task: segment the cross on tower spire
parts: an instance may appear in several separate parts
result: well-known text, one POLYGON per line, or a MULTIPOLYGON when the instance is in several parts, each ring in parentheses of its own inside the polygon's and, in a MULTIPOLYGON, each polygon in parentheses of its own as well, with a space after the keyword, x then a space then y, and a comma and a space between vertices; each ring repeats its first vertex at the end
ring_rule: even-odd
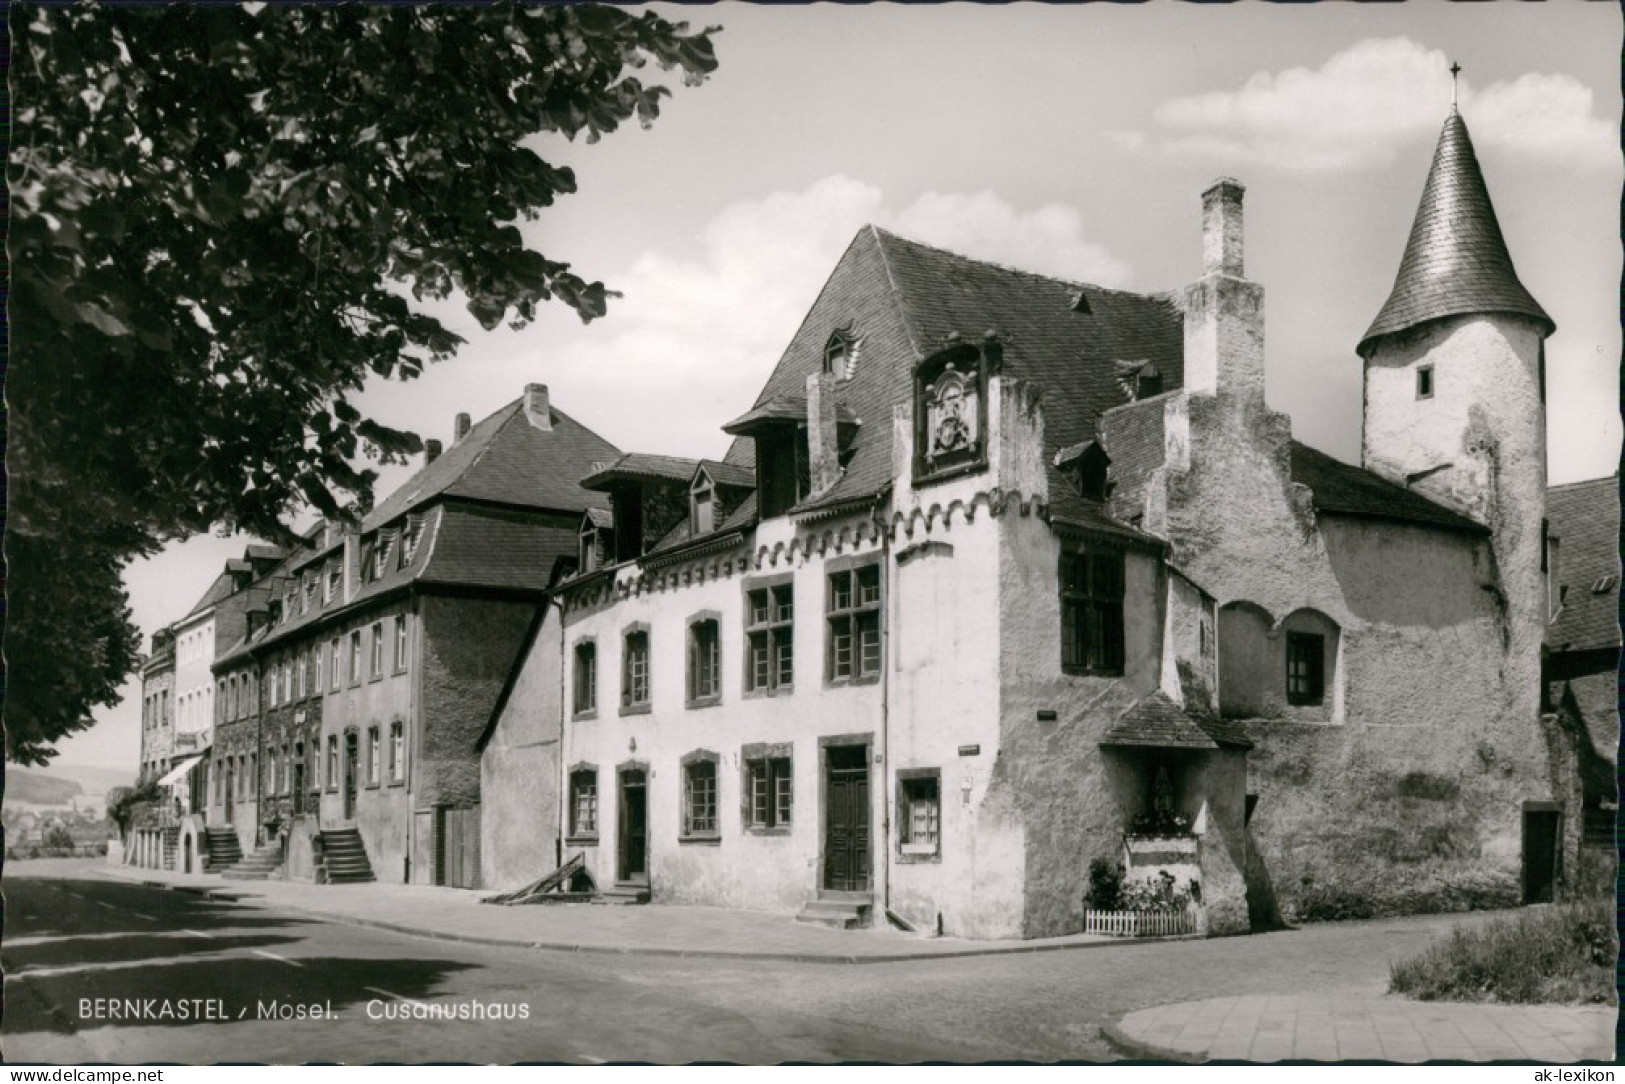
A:
POLYGON ((1452 87, 1452 110, 1455 111, 1458 105, 1459 75, 1462 69, 1458 62, 1453 62, 1450 68, 1453 82, 1452 87))

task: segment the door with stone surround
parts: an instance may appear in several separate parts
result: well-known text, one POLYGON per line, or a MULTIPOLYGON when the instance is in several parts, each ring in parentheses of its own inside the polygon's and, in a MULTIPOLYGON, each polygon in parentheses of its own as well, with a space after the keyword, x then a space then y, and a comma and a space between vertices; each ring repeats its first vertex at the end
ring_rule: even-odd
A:
POLYGON ((824 868, 823 888, 833 891, 866 891, 870 886, 869 852, 870 846, 870 811, 867 746, 839 746, 827 748, 824 868))
POLYGON ((623 769, 619 775, 617 879, 623 882, 646 882, 648 878, 647 852, 648 832, 647 807, 647 775, 642 769, 623 769))

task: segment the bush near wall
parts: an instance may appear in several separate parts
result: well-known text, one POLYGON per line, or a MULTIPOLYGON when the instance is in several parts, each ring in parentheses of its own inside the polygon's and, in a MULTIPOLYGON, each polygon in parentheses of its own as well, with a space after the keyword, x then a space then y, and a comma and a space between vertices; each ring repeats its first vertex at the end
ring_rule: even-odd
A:
POLYGON ((1283 910, 1296 921, 1332 921, 1418 914, 1503 909, 1521 903, 1521 887, 1514 871, 1486 869, 1478 863, 1446 863, 1432 866, 1373 864, 1316 876, 1315 870, 1302 873, 1296 888, 1281 892, 1283 910))
POLYGON ((1415 957, 1392 964, 1389 991, 1418 999, 1534 1004, 1543 1003, 1616 1003, 1615 968, 1618 952, 1613 908, 1608 899, 1544 906, 1468 930, 1459 929, 1415 957))

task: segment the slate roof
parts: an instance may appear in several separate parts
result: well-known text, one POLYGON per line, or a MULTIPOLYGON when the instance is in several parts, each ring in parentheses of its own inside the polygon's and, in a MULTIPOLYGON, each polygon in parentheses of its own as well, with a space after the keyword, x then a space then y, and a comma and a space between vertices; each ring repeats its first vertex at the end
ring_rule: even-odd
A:
POLYGON ((1553 651, 1573 651, 1620 646, 1621 638, 1618 609, 1620 561, 1620 501, 1618 476, 1550 487, 1547 494, 1547 511, 1550 534, 1557 539, 1557 576, 1559 584, 1567 586, 1561 608, 1547 629, 1546 642, 1553 651), (1600 593, 1592 590, 1609 576, 1616 577, 1612 585, 1600 593))
POLYGON ((531 425, 526 416, 523 399, 515 400, 473 426, 469 433, 408 479, 363 519, 362 530, 366 534, 441 496, 574 513, 589 507, 607 507, 607 498, 584 488, 579 482, 594 463, 616 459, 620 450, 554 407, 550 411, 552 430, 543 430, 531 425))
POLYGON ((561 556, 577 554, 578 536, 575 526, 552 526, 496 514, 492 511, 453 504, 443 507, 433 546, 425 548, 420 542, 419 552, 428 554, 427 564, 416 577, 421 582, 447 583, 463 587, 505 588, 537 590, 546 589, 554 562, 561 556))
POLYGON ((1320 512, 1389 520, 1470 533, 1489 534, 1486 527, 1467 517, 1450 510, 1420 494, 1363 468, 1348 464, 1294 440, 1290 445, 1290 465, 1292 481, 1306 486, 1312 491, 1314 507, 1320 512))
MULTIPOLYGON (((722 426, 723 431, 735 435, 749 434, 767 423, 778 421, 807 421, 807 400, 804 395, 779 395, 722 426)), ((837 424, 855 425, 860 424, 858 419, 845 404, 837 402, 836 411, 837 424)))
POLYGON ((689 483, 701 461, 680 457, 639 453, 626 453, 616 457, 611 457, 607 464, 582 478, 581 484, 585 489, 603 491, 621 482, 650 480, 689 483))
POLYGON ((722 487, 741 489, 754 489, 757 484, 753 468, 722 461, 702 459, 700 465, 715 484, 722 487))
POLYGON ((227 571, 222 571, 214 580, 204 594, 188 612, 182 621, 192 617, 218 605, 232 594, 234 589, 233 576, 227 571))
POLYGON ((1549 336, 1556 324, 1520 282, 1512 262, 1464 121, 1454 109, 1445 122, 1392 292, 1356 349, 1367 357, 1379 338, 1442 317, 1473 313, 1513 313, 1537 319, 1549 336))
MULTIPOLYGON (((912 400, 913 365, 948 345, 950 334, 975 343, 992 330, 1003 344, 1003 372, 1042 386, 1052 498, 1068 513, 1073 491, 1051 462, 1057 449, 1094 438, 1099 413, 1128 399, 1115 371, 1121 360, 1149 361, 1161 368, 1167 388, 1179 387, 1183 371, 1183 318, 1171 298, 1116 291, 1000 266, 911 241, 871 226, 860 230, 756 400, 755 410, 804 396, 807 376, 821 370, 823 349, 835 319, 851 320, 864 345, 856 375, 836 385, 837 402, 862 423, 840 480, 795 510, 814 511, 876 494, 891 483, 892 408, 912 400), (1081 292, 1088 302, 1088 313, 1074 311, 1072 302, 1081 292)), ((740 439, 728 453, 728 462, 751 463, 750 441, 740 439)))
POLYGON ((1235 725, 1200 717, 1181 708, 1165 694, 1159 691, 1142 698, 1129 707, 1100 741, 1099 745, 1112 746, 1216 750, 1222 745, 1250 748, 1252 744, 1235 725))

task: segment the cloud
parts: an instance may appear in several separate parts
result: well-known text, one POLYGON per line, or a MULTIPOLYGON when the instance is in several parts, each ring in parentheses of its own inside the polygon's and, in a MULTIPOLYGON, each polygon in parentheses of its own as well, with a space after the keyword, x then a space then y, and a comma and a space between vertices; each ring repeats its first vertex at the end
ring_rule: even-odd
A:
MULTIPOLYGON (((1363 40, 1330 58, 1319 69, 1297 68, 1253 74, 1239 89, 1172 99, 1155 108, 1150 132, 1115 132, 1108 135, 1125 150, 1147 148, 1172 154, 1309 172, 1385 166, 1406 143, 1436 135, 1450 94, 1449 56, 1404 37, 1363 40)), ((1464 73, 1461 86, 1461 108, 1479 145, 1515 157, 1585 169, 1607 169, 1619 161, 1616 136, 1608 122, 1594 112, 1592 91, 1567 74, 1529 74, 1475 91, 1464 73)))
POLYGON ((689 255, 647 251, 625 271, 605 276, 623 295, 606 319, 585 328, 554 324, 559 336, 549 350, 548 371, 557 401, 624 447, 691 455, 718 455, 728 446, 718 426, 748 408, 843 252, 864 224, 873 223, 912 239, 1006 265, 1111 286, 1126 285, 1131 268, 1086 236, 1080 211, 1058 204, 1019 210, 990 190, 976 194, 928 193, 899 208, 890 205, 879 187, 845 176, 831 176, 801 190, 728 205, 704 227, 689 255))

